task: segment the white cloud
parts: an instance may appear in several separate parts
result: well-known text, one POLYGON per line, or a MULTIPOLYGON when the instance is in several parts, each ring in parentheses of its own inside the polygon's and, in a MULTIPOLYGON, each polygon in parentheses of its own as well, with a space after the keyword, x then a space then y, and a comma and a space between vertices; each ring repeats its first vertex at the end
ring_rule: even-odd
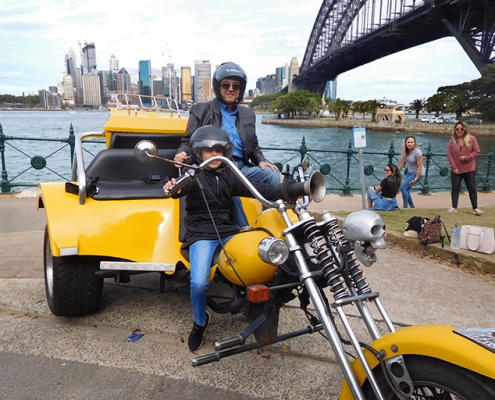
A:
MULTIPOLYGON (((254 88, 257 79, 275 72, 275 68, 290 62, 292 57, 297 57, 301 63, 314 22, 321 5, 321 0, 290 2, 282 0, 263 1, 259 0, 189 0, 149 0, 129 6, 124 2, 96 0, 46 0, 42 2, 35 0, 1 0, 0 12, 0 93, 37 93, 37 90, 57 83, 63 70, 64 57, 71 46, 79 54, 79 42, 95 42, 98 68, 106 70, 111 54, 115 54, 121 67, 125 67, 137 81, 137 66, 140 59, 151 59, 153 70, 159 72, 161 66, 171 61, 177 66, 194 66, 194 60, 210 60, 212 68, 224 61, 237 61, 248 73, 248 88, 254 88)), ((434 94, 438 86, 456 84, 476 78, 480 75, 455 40, 450 38, 431 43, 387 57, 343 74, 338 79, 338 97, 359 100, 385 97, 407 102, 434 94)))

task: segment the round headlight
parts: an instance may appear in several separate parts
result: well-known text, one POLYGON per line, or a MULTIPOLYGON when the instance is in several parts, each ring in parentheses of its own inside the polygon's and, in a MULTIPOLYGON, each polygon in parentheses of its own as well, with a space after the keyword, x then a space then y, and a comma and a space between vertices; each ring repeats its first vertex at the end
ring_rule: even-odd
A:
POLYGON ((285 263, 288 258, 289 254, 289 248, 287 244, 284 240, 278 239, 271 237, 267 237, 262 240, 259 245, 258 250, 258 254, 263 261, 277 266, 285 263))

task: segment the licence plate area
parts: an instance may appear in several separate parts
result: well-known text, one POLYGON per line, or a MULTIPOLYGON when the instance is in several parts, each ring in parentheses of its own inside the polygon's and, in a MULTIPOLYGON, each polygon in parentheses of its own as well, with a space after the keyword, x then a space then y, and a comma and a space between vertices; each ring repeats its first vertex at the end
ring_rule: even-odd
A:
POLYGON ((158 263, 137 263, 133 262, 111 261, 101 261, 100 264, 100 270, 114 270, 137 271, 155 271, 172 272, 176 269, 174 264, 158 263))
POLYGON ((454 330, 454 332, 470 340, 491 351, 495 353, 495 328, 459 328, 454 330))

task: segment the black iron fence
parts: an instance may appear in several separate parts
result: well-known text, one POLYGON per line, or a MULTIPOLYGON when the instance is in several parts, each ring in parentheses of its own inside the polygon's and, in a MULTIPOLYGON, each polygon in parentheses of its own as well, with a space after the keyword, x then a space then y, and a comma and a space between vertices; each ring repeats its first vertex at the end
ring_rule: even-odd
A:
MULTIPOLYGON (((0 124, 1 191, 2 194, 11 193, 14 188, 35 187, 41 181, 69 181, 74 154, 75 139, 73 127, 70 125, 68 137, 57 139, 35 138, 5 136, 0 124), (6 152, 8 146, 16 165, 15 173, 10 178, 7 167, 6 152), (41 146, 32 146, 33 142, 52 142, 52 145, 45 146, 46 155, 29 154, 43 150, 41 146), (50 167, 50 161, 57 159, 57 167, 50 167), (20 144, 28 142, 32 144, 22 149, 20 144), (55 142, 62 143, 61 147, 53 148, 55 142), (36 172, 44 170, 42 178, 36 172)), ((353 148, 350 141, 347 147, 339 150, 324 150, 307 148, 304 136, 300 148, 263 147, 263 150, 270 151, 281 171, 284 164, 297 164, 306 156, 310 157, 314 166, 325 176, 327 184, 327 192, 349 195, 361 192, 359 152, 353 148)), ((430 144, 423 154, 425 172, 424 179, 417 184, 416 188, 425 195, 435 191, 451 191, 450 176, 446 153, 432 153, 430 144)), ((400 156, 400 148, 396 150, 392 141, 390 147, 384 151, 363 151, 364 159, 365 185, 374 185, 383 178, 383 167, 389 163, 397 163, 400 156)), ((495 185, 495 176, 491 167, 494 155, 492 146, 488 153, 480 154, 477 159, 476 179, 478 191, 490 192, 495 185)), ((103 142, 85 143, 84 150, 88 156, 88 162, 103 146, 103 142)))

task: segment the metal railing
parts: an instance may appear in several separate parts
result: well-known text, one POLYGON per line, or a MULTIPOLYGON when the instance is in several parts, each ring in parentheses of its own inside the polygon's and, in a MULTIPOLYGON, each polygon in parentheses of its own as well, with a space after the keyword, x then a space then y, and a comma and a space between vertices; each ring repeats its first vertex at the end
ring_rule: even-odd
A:
MULTIPOLYGON (((42 180, 70 181, 74 158, 75 142, 74 130, 71 123, 68 137, 56 139, 5 136, 0 123, 1 193, 12 193, 14 188, 35 187, 40 181, 32 178, 33 174, 29 177, 32 181, 19 181, 19 178, 24 177, 33 171, 47 170, 55 179, 50 178, 42 180), (51 146, 47 155, 31 155, 12 143, 13 141, 56 142, 62 143, 61 147, 54 150, 51 146), (26 159, 26 164, 16 170, 14 177, 9 178, 5 151, 7 146, 13 151, 26 159), (63 171, 48 167, 48 161, 53 160, 55 155, 59 157, 66 157, 67 162, 60 167, 63 171)), ((298 164, 305 156, 309 156, 313 163, 325 177, 327 184, 327 192, 345 195, 359 194, 361 190, 360 173, 358 151, 352 148, 351 140, 347 148, 340 150, 330 150, 308 149, 304 136, 300 148, 262 147, 281 171, 285 164, 298 164)), ((451 191, 450 175, 446 153, 433 153, 429 143, 427 151, 423 153, 425 172, 424 179, 418 183, 415 190, 419 190, 421 194, 427 195, 434 191, 451 191)), ((392 140, 388 150, 382 152, 368 151, 363 152, 365 161, 364 170, 366 185, 374 185, 383 178, 383 167, 387 164, 392 163, 397 164, 400 156, 400 148, 397 153, 392 140)), ((479 155, 477 159, 476 180, 478 190, 482 192, 490 192, 495 185, 495 176, 491 168, 494 156, 493 145, 488 153, 479 155)), ((84 151, 90 158, 95 156, 96 152, 102 149, 104 141, 90 141, 85 143, 84 151)), ((17 166, 22 161, 16 159, 17 166)))

